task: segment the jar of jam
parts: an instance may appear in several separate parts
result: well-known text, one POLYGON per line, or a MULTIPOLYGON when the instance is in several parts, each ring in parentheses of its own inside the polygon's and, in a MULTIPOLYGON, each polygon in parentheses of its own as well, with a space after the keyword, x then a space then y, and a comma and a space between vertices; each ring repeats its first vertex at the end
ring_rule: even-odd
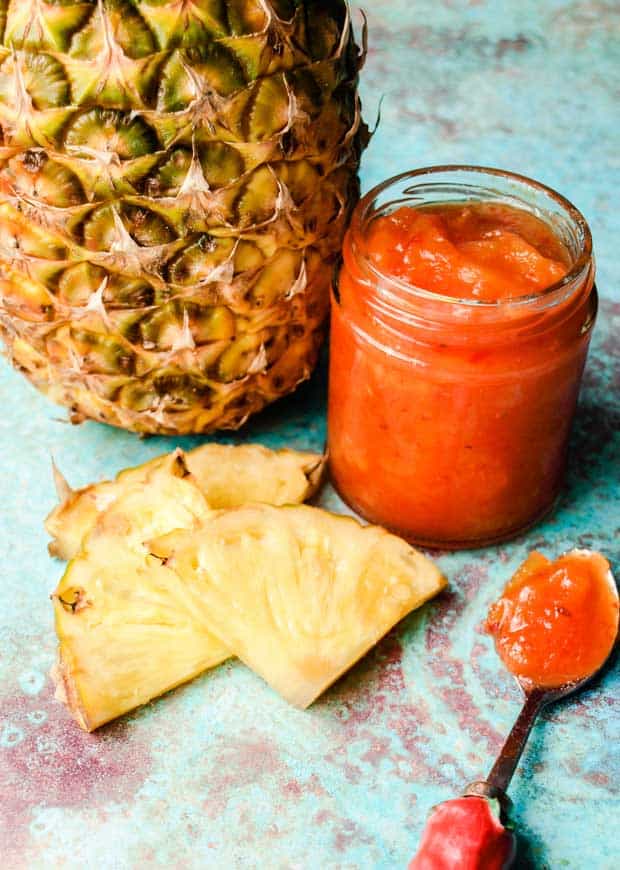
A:
POLYGON ((358 205, 344 244, 342 269, 333 291, 329 383, 329 460, 333 483, 345 502, 367 519, 393 529, 416 544, 459 549, 508 539, 536 522, 551 509, 561 487, 570 431, 597 306, 591 236, 586 220, 574 206, 556 192, 532 180, 495 169, 449 165, 423 169, 389 180, 369 193, 358 205))

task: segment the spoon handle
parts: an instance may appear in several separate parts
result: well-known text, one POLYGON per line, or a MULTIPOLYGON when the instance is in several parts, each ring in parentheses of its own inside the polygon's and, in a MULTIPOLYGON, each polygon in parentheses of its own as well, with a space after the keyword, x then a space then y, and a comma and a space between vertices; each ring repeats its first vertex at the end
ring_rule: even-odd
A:
POLYGON ((526 699, 521 711, 494 764, 486 781, 487 785, 493 790, 501 794, 505 794, 519 761, 533 725, 541 709, 549 700, 549 693, 541 689, 533 689, 526 695, 526 699))
POLYGON ((487 779, 473 783, 466 789, 463 797, 444 802, 435 807, 424 830, 418 852, 409 865, 409 870, 421 870, 462 867, 483 868, 487 870, 506 870, 514 865, 516 842, 514 832, 502 823, 510 805, 506 791, 515 771, 535 720, 542 707, 557 697, 557 693, 542 689, 533 689, 528 692, 522 709, 487 779))

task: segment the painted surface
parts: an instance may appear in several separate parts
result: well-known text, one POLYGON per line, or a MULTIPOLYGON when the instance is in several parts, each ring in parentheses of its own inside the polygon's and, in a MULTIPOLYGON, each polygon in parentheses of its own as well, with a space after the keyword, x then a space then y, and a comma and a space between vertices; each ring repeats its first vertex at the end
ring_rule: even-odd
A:
MULTIPOLYGON (((243 666, 231 662, 95 734, 83 735, 53 699, 47 674, 55 652, 49 595, 63 567, 48 558, 42 520, 54 502, 49 460, 52 454, 74 485, 109 475, 171 447, 165 439, 144 440, 92 423, 74 429, 18 375, 0 366, 0 549, 3 572, 0 623, 0 865, 7 868, 264 868, 404 868, 415 848, 428 809, 486 771, 519 707, 519 693, 499 664, 480 628, 486 607, 527 552, 535 546, 552 556, 575 545, 601 548, 620 574, 620 289, 620 229, 617 109, 620 86, 620 7, 617 2, 401 0, 375 0, 367 5, 372 46, 364 79, 365 113, 371 122, 383 95, 382 124, 364 160, 364 188, 398 171, 444 161, 498 165, 535 176, 567 194, 590 218, 597 247, 602 305, 573 444, 571 473, 558 509, 550 519, 513 544, 475 553, 439 556, 451 584, 449 593, 405 622, 307 713, 292 710, 243 666)), ((536 729, 511 790, 516 820, 529 841, 523 867, 601 870, 620 867, 619 841, 610 826, 620 810, 620 677, 617 666, 596 688, 548 713, 536 729)), ((238 439, 319 449, 325 437, 325 375, 321 370, 308 386, 256 419, 238 439)), ((340 508, 329 490, 324 503, 340 508)))

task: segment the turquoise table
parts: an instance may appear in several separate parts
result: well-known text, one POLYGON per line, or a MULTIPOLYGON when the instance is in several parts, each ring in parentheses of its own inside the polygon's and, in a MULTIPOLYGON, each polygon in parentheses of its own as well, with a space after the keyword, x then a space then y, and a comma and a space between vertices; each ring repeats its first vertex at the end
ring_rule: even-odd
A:
MULTIPOLYGON (((480 628, 487 606, 528 551, 536 546, 551 556, 575 545, 600 548, 620 568, 620 501, 617 476, 620 452, 620 243, 618 105, 620 58, 620 7, 616 1, 516 0, 373 0, 367 3, 371 47, 363 84, 366 117, 372 123, 383 95, 382 123, 364 159, 363 188, 399 171, 434 163, 463 162, 502 166, 536 177, 568 195, 591 220, 597 248, 602 306, 572 446, 572 465, 565 492, 554 515, 518 541, 490 550, 438 556, 451 584, 449 594, 407 620, 306 713, 294 711, 243 666, 231 662, 95 734, 82 734, 54 699, 48 676, 55 647, 49 596, 62 567, 48 558, 42 520, 55 501, 49 465, 52 454, 73 484, 84 484, 171 448, 173 441, 145 440, 91 422, 75 429, 7 365, 0 366, 0 539, 2 574, 0 617, 0 866, 9 870, 40 868, 228 868, 368 870, 406 867, 430 807, 486 771, 518 709, 519 692, 501 668, 480 628)), ((596 688, 548 713, 537 727, 511 790, 517 823, 528 840, 521 867, 611 870, 620 867, 617 827, 620 809, 620 676, 616 667, 596 688)), ((227 440, 261 441, 268 445, 320 449, 325 437, 325 372, 321 369, 310 383, 227 440)), ((340 510, 336 497, 327 490, 323 502, 340 510)))

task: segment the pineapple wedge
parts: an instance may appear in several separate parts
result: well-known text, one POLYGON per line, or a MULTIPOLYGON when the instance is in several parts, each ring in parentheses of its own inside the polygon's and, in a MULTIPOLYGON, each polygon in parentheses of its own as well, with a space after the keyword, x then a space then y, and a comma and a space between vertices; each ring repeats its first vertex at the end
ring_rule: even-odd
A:
POLYGON ((296 504, 307 500, 315 493, 320 484, 324 466, 324 457, 318 454, 288 450, 272 451, 260 445, 233 445, 207 444, 184 454, 180 451, 155 458, 144 464, 120 472, 114 481, 104 481, 73 491, 54 467, 54 472, 60 503, 46 518, 45 527, 53 540, 49 545, 50 554, 67 561, 78 553, 85 536, 94 526, 101 513, 107 509, 131 486, 145 482, 154 469, 167 466, 170 456, 182 456, 189 474, 214 509, 237 507, 249 502, 264 502, 275 505, 296 504))
POLYGON ((142 541, 180 527, 189 528, 208 519, 210 512, 204 496, 187 475, 181 455, 173 456, 160 467, 152 468, 145 482, 127 486, 123 494, 97 520, 79 555, 71 561, 52 598, 59 645, 58 663, 53 673, 59 695, 81 727, 90 731, 190 679, 230 657, 227 647, 213 636, 207 624, 201 584, 183 580, 150 554, 142 541))
POLYGON ((277 508, 266 505, 252 505, 216 515, 191 530, 178 530, 150 542, 150 551, 192 589, 200 589, 200 606, 206 624, 216 637, 292 704, 305 709, 403 617, 439 592, 447 582, 433 563, 402 540, 377 527, 363 527, 354 520, 306 506, 277 508))

